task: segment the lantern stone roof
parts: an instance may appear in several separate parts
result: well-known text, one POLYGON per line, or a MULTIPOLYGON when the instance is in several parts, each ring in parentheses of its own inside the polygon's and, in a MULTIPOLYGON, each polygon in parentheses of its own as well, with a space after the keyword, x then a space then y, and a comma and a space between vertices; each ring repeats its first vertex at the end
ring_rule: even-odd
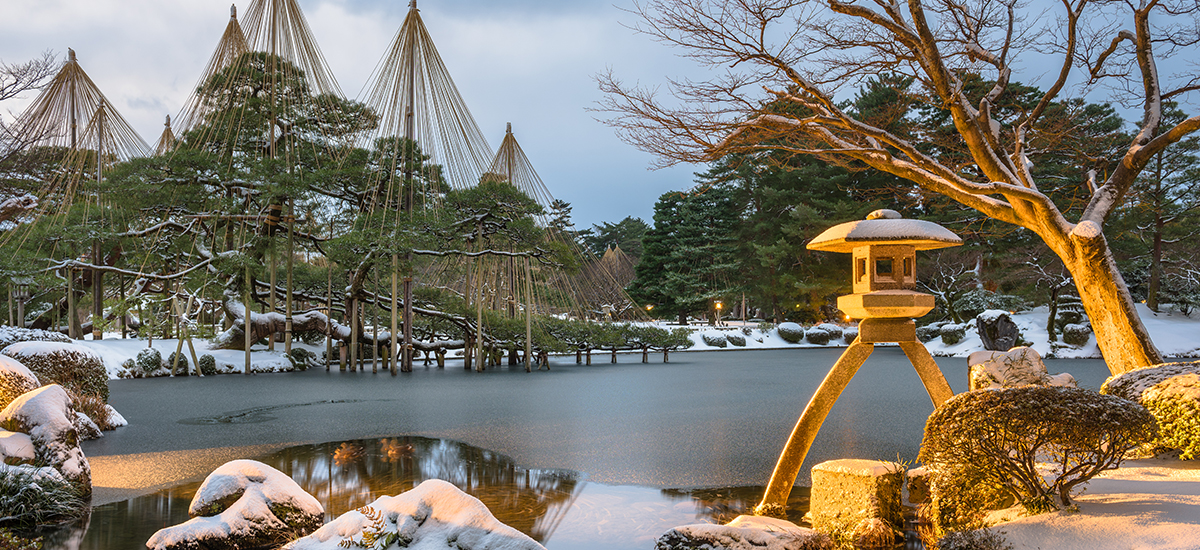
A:
POLYGON ((855 247, 872 244, 891 245, 912 245, 918 250, 936 249, 962 245, 961 238, 938 224, 924 220, 904 219, 894 210, 882 209, 870 213, 865 220, 843 223, 828 229, 812 240, 806 247, 810 250, 851 253, 855 247))

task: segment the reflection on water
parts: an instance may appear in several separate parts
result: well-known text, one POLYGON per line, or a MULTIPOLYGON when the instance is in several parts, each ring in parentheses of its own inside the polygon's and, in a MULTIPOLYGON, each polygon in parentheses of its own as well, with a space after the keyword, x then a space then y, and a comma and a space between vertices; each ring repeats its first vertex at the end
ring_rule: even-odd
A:
MULTIPOLYGON (((725 522, 755 506, 762 493, 763 487, 693 490, 661 490, 639 487, 589 484, 578 471, 521 468, 506 456, 454 441, 416 437, 399 437, 290 447, 259 460, 287 474, 325 506, 327 520, 367 504, 380 496, 399 494, 428 479, 443 479, 481 500, 499 520, 523 532, 554 550, 650 549, 655 539, 671 527, 688 523, 725 522)), ((145 496, 94 508, 90 518, 46 536, 45 550, 108 549, 140 548, 156 530, 188 520, 187 509, 200 483, 194 482, 145 496)), ((807 510, 808 491, 796 488, 788 505, 794 522, 807 510)))

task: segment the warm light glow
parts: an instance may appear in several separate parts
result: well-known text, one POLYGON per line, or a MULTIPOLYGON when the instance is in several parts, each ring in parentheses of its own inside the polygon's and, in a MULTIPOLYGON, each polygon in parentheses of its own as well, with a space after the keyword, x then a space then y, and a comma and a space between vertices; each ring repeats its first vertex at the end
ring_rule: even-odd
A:
POLYGON ((718 310, 722 309, 723 305, 722 302, 716 302, 715 306, 717 310, 718 310))
POLYGON ((647 305, 646 308, 647 311, 649 311, 653 309, 655 307, 652 305, 647 305))

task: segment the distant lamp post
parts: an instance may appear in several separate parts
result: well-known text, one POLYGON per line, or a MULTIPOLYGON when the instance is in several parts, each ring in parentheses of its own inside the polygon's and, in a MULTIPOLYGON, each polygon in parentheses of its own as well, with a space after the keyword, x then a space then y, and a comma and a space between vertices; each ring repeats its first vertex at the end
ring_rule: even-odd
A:
POLYGON ((33 285, 33 279, 26 277, 13 277, 12 282, 14 289, 14 298, 17 303, 17 326, 20 328, 25 328, 25 306, 27 302, 32 296, 31 286, 33 285))
POLYGON ((777 515, 785 509, 789 494, 808 451, 828 413, 853 376, 873 351, 875 343, 898 343, 915 368, 936 408, 953 396, 953 392, 928 351, 916 337, 914 318, 924 315, 935 307, 934 296, 916 291, 915 261, 916 251, 942 248, 961 245, 961 238, 933 222, 903 219, 898 212, 886 209, 873 211, 865 220, 845 223, 826 230, 807 245, 810 250, 851 253, 853 257, 852 279, 853 294, 838 297, 838 306, 849 318, 860 319, 858 336, 845 351, 826 376, 800 417, 778 461, 762 500, 755 511, 761 515, 777 515))
POLYGON ((716 318, 716 326, 721 326, 721 315, 723 304, 720 300, 715 302, 716 318))

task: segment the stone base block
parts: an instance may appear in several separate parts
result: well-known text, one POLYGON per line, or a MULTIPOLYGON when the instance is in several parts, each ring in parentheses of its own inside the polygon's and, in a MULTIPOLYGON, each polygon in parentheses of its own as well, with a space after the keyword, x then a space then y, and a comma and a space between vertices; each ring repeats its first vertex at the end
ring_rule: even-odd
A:
POLYGON ((813 467, 811 472, 812 484, 810 512, 811 522, 815 530, 832 535, 835 539, 854 540, 861 525, 871 524, 870 519, 878 519, 894 529, 902 525, 901 494, 904 478, 904 468, 897 463, 868 460, 842 459, 824 462, 813 467))

